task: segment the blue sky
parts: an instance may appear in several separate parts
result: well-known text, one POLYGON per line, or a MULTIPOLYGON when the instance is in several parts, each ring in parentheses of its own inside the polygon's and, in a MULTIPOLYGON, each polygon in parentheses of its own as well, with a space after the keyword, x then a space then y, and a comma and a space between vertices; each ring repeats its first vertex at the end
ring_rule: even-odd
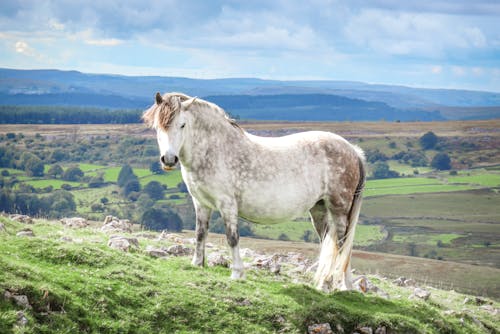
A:
POLYGON ((117 0, 85 1, 1 0, 0 5, 0 67, 25 69, 49 68, 111 74, 177 76, 200 78, 246 77, 289 80, 302 79, 343 80, 425 87, 457 88, 500 92, 500 0, 462 0, 405 1, 397 0, 322 0, 302 1, 286 0, 266 1, 117 0))

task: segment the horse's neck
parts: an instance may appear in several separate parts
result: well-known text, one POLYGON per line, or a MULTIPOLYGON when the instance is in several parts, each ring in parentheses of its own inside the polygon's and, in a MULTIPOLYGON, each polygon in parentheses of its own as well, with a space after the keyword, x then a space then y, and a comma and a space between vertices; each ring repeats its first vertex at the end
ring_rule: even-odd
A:
POLYGON ((249 141, 242 130, 236 127, 224 119, 220 119, 220 115, 214 115, 212 120, 208 114, 204 118, 196 120, 195 125, 192 131, 192 137, 189 144, 184 148, 184 158, 180 160, 188 167, 193 166, 193 167, 206 165, 209 159, 213 161, 220 159, 226 159, 237 151, 241 152, 249 145, 249 141))

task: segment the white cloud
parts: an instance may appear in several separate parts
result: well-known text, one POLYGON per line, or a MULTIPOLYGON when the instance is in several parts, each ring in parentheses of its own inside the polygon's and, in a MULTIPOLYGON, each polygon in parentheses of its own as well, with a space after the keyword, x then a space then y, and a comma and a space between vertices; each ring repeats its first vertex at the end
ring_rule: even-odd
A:
POLYGON ((86 44, 100 46, 115 46, 119 45, 123 43, 123 41, 118 39, 112 38, 110 39, 87 39, 84 41, 86 44))
POLYGON ((15 44, 15 51, 18 53, 23 54, 28 56, 32 56, 35 55, 35 50, 31 47, 24 41, 17 41, 15 44))
POLYGON ((436 74, 441 74, 443 70, 443 67, 440 65, 434 65, 436 66, 432 66, 431 71, 431 73, 436 74))
POLYGON ((367 47, 381 53, 396 55, 416 55, 428 57, 441 57, 451 50, 459 48, 466 49, 479 48, 487 46, 487 40, 481 29, 475 26, 470 26, 463 22, 463 18, 444 15, 440 14, 399 12, 374 9, 367 9, 352 17, 350 19, 344 30, 346 37, 353 43, 361 47, 367 47))

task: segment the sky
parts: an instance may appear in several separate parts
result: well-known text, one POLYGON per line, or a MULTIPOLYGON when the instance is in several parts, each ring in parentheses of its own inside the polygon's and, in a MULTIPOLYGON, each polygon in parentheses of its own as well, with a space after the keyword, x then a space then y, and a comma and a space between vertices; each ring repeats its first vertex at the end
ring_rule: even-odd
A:
POLYGON ((500 0, 421 0, 417 1, 389 0, 265 0, 243 1, 219 0, 102 0, 98 1, 64 0, 25 0, 21 1, 1 0, 0 5, 0 67, 22 69, 45 68, 126 75, 176 76, 196 78, 214 78, 247 77, 284 80, 336 80, 391 84, 419 87, 482 90, 500 92, 500 0))

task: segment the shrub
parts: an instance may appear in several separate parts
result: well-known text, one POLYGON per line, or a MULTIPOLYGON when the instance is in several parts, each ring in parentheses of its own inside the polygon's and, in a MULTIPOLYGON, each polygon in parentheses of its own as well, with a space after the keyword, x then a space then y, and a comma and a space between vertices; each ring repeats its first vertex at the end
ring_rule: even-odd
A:
POLYGON ((421 137, 420 136, 419 142, 421 146, 424 150, 431 149, 435 147, 438 141, 438 136, 436 135, 431 131, 430 131, 426 133, 421 137))
POLYGON ((66 181, 79 181, 84 175, 83 171, 80 168, 76 167, 71 167, 67 169, 62 176, 62 179, 66 181))
POLYGON ((431 166, 436 169, 439 170, 447 170, 451 169, 451 160, 447 153, 438 153, 432 160, 431 162, 431 166))
POLYGON ((166 230, 174 232, 178 232, 182 231, 182 221, 176 213, 171 210, 154 208, 150 208, 144 212, 141 218, 141 223, 147 228, 153 230, 166 230))

